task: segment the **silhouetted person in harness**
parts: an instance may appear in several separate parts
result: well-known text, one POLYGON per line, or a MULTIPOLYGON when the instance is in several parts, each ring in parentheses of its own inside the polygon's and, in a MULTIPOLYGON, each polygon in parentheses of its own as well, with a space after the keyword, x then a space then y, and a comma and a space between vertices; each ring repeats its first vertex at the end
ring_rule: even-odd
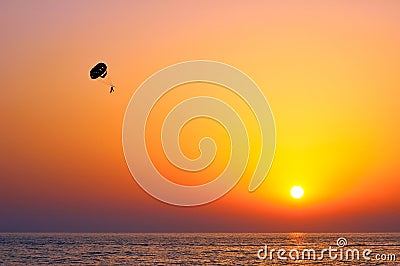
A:
POLYGON ((114 92, 114 86, 111 86, 110 89, 110 93, 114 92))

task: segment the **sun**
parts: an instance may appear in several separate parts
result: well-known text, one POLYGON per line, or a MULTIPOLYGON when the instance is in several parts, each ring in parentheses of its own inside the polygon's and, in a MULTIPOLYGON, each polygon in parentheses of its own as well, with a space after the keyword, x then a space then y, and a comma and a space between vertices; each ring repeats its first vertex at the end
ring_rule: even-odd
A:
POLYGON ((290 193, 293 198, 298 199, 302 198, 304 194, 304 189, 300 186, 295 186, 291 189, 290 193))

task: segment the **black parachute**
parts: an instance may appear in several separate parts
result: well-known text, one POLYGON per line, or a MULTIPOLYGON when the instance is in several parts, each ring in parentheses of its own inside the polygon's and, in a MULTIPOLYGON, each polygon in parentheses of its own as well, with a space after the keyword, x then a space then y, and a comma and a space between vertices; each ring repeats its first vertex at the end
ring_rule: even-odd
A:
POLYGON ((107 66, 105 63, 101 62, 97 64, 90 70, 90 75, 91 79, 99 81, 110 86, 110 93, 114 92, 114 90, 115 86, 111 80, 110 76, 107 76, 107 66))
POLYGON ((90 75, 91 79, 96 79, 100 77, 103 78, 105 78, 107 74, 107 67, 105 63, 101 62, 97 64, 90 70, 90 75))

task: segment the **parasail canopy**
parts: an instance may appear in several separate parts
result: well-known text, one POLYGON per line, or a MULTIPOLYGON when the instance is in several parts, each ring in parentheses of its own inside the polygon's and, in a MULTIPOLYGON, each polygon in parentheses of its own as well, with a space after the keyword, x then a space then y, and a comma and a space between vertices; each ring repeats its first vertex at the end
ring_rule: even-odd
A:
POLYGON ((106 77, 107 73, 107 67, 105 63, 101 62, 97 64, 90 70, 90 75, 91 79, 96 79, 100 77, 102 78, 106 77))

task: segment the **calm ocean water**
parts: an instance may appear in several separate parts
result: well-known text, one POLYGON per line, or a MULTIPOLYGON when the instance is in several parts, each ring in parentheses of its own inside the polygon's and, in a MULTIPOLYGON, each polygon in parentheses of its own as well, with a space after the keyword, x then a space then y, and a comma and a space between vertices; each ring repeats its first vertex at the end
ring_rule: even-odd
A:
MULTIPOLYGON (((296 233, 289 234, 253 233, 238 233, 204 234, 200 233, 142 234, 80 234, 58 233, 0 233, 0 265, 154 265, 291 265, 295 264, 300 265, 400 265, 400 233, 359 234, 347 233, 324 234, 296 233), (336 240, 341 237, 347 239, 347 245, 339 247, 336 240), (286 259, 279 259, 277 252, 280 248, 286 250, 282 256, 286 259), (328 252, 320 254, 323 249, 329 249, 329 245, 333 249, 330 258, 328 252), (353 258, 349 249, 359 249, 360 259, 355 252, 353 258), (362 254, 367 249, 372 251, 364 258, 362 254), (312 249, 316 251, 315 260, 312 252, 303 249, 312 249), (267 254, 265 258, 265 245, 267 245, 267 254), (340 260, 340 250, 344 256, 340 260), (270 254, 271 249, 277 250, 270 254), (257 256, 258 250, 261 259, 257 256), (346 260, 346 251, 349 255, 346 260), (337 258, 333 260, 335 253, 337 258), (393 256, 397 257, 394 262, 393 256)), ((346 244, 342 238, 341 245, 346 244)))

